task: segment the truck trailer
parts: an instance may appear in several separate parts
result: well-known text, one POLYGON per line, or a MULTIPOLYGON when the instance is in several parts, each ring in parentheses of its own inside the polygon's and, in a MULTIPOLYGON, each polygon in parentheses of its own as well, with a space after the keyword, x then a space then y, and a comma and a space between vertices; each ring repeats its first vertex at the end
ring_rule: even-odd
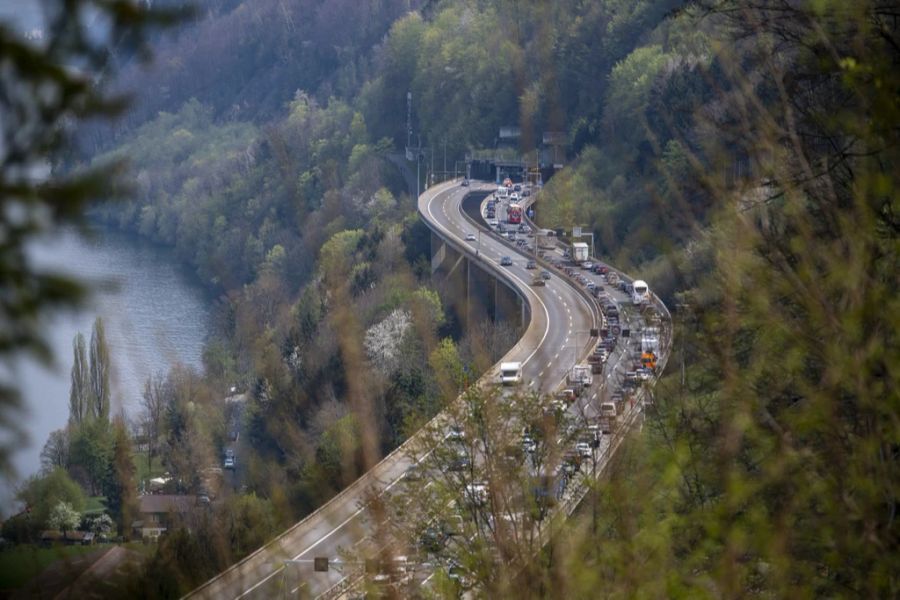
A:
POLYGON ((581 242, 576 242, 572 244, 572 255, 573 261, 577 264, 587 261, 589 258, 589 247, 587 243, 581 242))

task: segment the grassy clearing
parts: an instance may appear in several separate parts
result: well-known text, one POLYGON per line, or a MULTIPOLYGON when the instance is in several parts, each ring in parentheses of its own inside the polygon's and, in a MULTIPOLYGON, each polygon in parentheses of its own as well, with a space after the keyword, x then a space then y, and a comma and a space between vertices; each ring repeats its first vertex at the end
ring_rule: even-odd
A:
POLYGON ((49 566, 58 561, 74 561, 90 553, 109 548, 111 544, 99 544, 91 546, 63 546, 48 548, 22 544, 8 550, 0 552, 0 590, 11 590, 18 589, 45 570, 49 566))
POLYGON ((164 469, 159 457, 154 458, 152 463, 148 464, 148 452, 140 452, 136 451, 133 455, 134 462, 136 469, 136 478, 139 483, 154 477, 158 477, 164 475, 164 469))
POLYGON ((92 496, 87 498, 84 513, 93 513, 104 512, 106 509, 106 496, 92 496))

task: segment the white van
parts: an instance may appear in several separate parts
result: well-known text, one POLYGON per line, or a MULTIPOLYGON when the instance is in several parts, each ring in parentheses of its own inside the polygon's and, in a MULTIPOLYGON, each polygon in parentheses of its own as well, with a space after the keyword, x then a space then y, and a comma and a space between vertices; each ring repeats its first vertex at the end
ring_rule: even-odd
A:
POLYGON ((520 362, 505 362, 500 364, 500 380, 503 385, 514 385, 520 383, 522 379, 522 366, 520 362))

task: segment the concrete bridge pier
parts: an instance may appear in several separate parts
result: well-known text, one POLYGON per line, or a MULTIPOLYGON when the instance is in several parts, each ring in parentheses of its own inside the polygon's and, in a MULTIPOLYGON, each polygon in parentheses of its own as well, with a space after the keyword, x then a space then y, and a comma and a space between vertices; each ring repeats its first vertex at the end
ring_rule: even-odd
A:
POLYGON ((432 231, 431 238, 431 263, 432 279, 444 303, 456 316, 464 330, 485 319, 496 323, 502 321, 511 323, 519 330, 524 331, 530 319, 527 304, 511 286, 498 278, 495 274, 483 267, 482 263, 462 252, 432 231))

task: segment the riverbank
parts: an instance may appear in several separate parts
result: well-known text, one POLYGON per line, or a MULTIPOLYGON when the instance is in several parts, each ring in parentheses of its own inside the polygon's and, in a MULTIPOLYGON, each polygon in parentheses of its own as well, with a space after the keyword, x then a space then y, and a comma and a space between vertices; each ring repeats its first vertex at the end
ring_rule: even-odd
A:
POLYGON ((200 283, 189 268, 177 263, 172 252, 134 236, 95 226, 89 238, 82 238, 75 230, 67 229, 37 241, 29 247, 29 256, 40 269, 60 272, 82 281, 92 292, 88 301, 79 311, 58 313, 46 318, 45 330, 57 363, 50 370, 31 360, 20 360, 14 367, 13 380, 22 393, 24 410, 20 422, 30 438, 12 458, 19 478, 0 483, 0 511, 7 516, 16 483, 39 470, 41 449, 51 431, 64 427, 68 418, 69 374, 72 363, 72 340, 79 331, 88 338, 94 317, 101 316, 104 320, 112 361, 113 410, 122 412, 132 421, 138 416, 144 383, 149 376, 166 372, 177 362, 201 370, 203 346, 208 334, 211 294, 200 283))

